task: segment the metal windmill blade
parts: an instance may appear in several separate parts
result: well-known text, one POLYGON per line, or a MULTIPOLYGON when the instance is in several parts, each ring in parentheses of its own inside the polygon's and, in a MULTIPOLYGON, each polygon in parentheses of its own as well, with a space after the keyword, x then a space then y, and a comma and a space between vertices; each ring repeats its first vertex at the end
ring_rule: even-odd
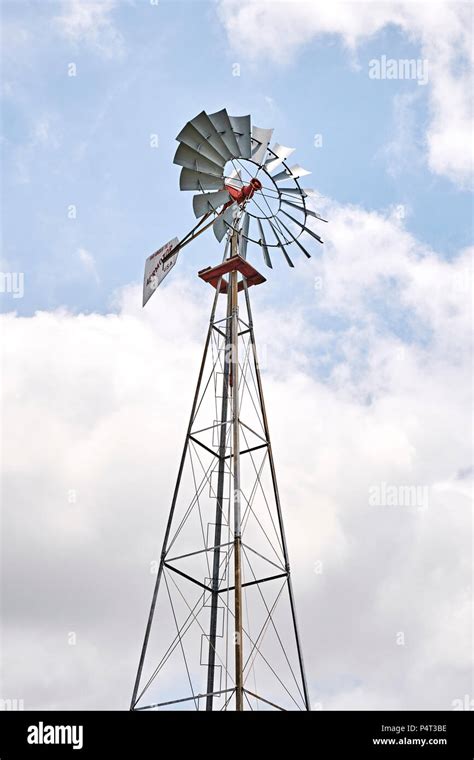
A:
POLYGON ((269 143, 271 139, 274 129, 264 129, 254 126, 252 128, 252 151, 251 156, 252 160, 260 166, 264 160, 267 152, 269 143))
POLYGON ((229 118, 239 149, 239 157, 247 159, 251 159, 251 117, 249 116, 235 117, 230 116, 229 118))
POLYGON ((227 160, 227 156, 216 150, 211 141, 203 136, 193 124, 187 123, 181 131, 177 138, 180 144, 188 146, 205 157, 217 164, 224 166, 227 160))
MULTIPOLYGON (((229 150, 217 131, 214 125, 204 110, 188 123, 198 131, 203 136, 204 140, 222 155, 225 160, 229 160, 233 154, 229 150)), ((177 140, 181 140, 180 135, 178 135, 177 140)))
POLYGON ((271 156, 265 164, 266 171, 270 173, 280 166, 284 160, 286 160, 295 150, 294 148, 286 147, 276 143, 269 151, 271 156))
POLYGON ((271 260, 267 245, 261 220, 259 219, 257 220, 260 234, 259 244, 261 245, 263 254, 264 260, 268 267, 272 268, 271 260))
POLYGON ((255 247, 260 249, 265 266, 272 268, 272 253, 276 251, 292 268, 293 262, 289 251, 293 246, 307 257, 311 255, 302 241, 304 234, 322 244, 322 238, 308 225, 308 219, 326 222, 316 211, 308 207, 309 190, 304 190, 300 185, 300 179, 311 173, 298 164, 288 165, 287 161, 296 149, 275 142, 270 146, 274 129, 254 126, 249 115, 239 116, 230 115, 225 108, 209 114, 205 110, 186 123, 177 136, 178 145, 173 162, 181 167, 179 183, 181 190, 194 192, 193 211, 198 223, 183 239, 170 241, 149 258, 155 282, 161 282, 176 260, 180 250, 208 228, 212 226, 215 237, 220 242, 237 232, 239 243, 239 253, 242 258, 250 257, 255 247))
POLYGON ((218 190, 215 192, 193 195, 193 208, 196 218, 199 218, 212 211, 216 211, 225 203, 229 200, 229 195, 227 190, 218 190))
POLYGON ((298 165, 294 165, 293 167, 287 168, 278 174, 273 176, 272 178, 274 182, 278 182, 289 179, 287 178, 297 179, 312 173, 304 169, 298 165))
POLYGON ((221 242, 228 230, 233 227, 234 215, 233 209, 230 205, 221 216, 219 216, 213 224, 214 233, 218 241, 221 242))
POLYGON ((176 152, 174 159, 174 163, 186 168, 204 173, 208 173, 218 177, 223 177, 223 165, 216 163, 197 151, 181 142, 176 152))
POLYGON ((199 190, 202 192, 210 190, 215 190, 222 189, 223 183, 222 178, 216 175, 201 172, 197 169, 193 169, 183 168, 180 175, 180 190, 199 190))
POLYGON ((230 119, 226 110, 222 109, 223 110, 210 115, 209 118, 211 122, 221 139, 224 143, 228 152, 228 158, 232 157, 236 158, 240 156, 239 146, 236 139, 230 119))

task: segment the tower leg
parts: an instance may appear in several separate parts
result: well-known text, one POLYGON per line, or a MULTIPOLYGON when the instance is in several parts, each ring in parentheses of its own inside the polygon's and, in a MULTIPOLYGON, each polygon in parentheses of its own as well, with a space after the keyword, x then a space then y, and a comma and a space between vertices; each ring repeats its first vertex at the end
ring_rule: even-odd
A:
POLYGON ((210 712, 213 708, 216 652, 216 640, 219 594, 221 550, 220 549, 222 530, 223 502, 226 464, 226 455, 228 420, 229 381, 231 361, 230 348, 232 327, 231 322, 231 291, 229 290, 227 297, 226 341, 224 352, 224 373, 222 387, 222 397, 219 442, 219 463, 214 538, 214 553, 213 557, 211 607, 208 660, 206 710, 210 712))
POLYGON ((306 710, 312 710, 308 691, 296 614, 296 610, 292 585, 288 551, 282 513, 278 486, 267 417, 261 377, 256 347, 253 325, 253 320, 248 289, 244 280, 244 287, 254 365, 265 433, 268 444, 268 452, 272 482, 275 500, 287 574, 287 584, 297 651, 306 710))
POLYGON ((234 577, 235 653, 236 711, 243 711, 243 635, 242 612, 242 573, 241 550, 241 504, 240 481, 240 437, 239 400, 239 364, 238 347, 239 319, 238 296, 238 272, 234 270, 230 275, 230 284, 232 303, 232 385, 233 413, 232 421, 233 429, 233 490, 234 512, 234 577))
POLYGON ((211 313, 209 326, 207 334, 194 397, 184 446, 180 463, 170 511, 162 547, 159 566, 155 584, 141 652, 131 701, 130 710, 134 709, 138 699, 138 693, 152 625, 158 594, 163 573, 163 569, 170 532, 172 524, 184 466, 188 451, 190 435, 195 417, 204 370, 206 362, 221 285, 221 280, 217 285, 211 313))

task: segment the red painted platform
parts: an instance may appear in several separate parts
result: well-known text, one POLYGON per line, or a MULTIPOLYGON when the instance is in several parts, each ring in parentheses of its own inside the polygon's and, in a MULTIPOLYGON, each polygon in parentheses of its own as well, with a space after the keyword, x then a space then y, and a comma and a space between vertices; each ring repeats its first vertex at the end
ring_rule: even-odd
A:
MULTIPOLYGON (((221 293, 227 293, 228 286, 228 282, 223 276, 236 269, 246 279, 248 287, 260 284, 267 281, 249 262, 238 255, 225 260, 225 261, 214 267, 208 267, 198 272, 198 276, 206 282, 208 282, 216 289, 220 278, 223 277, 220 290, 221 293)), ((241 291, 245 285, 241 279, 238 284, 238 290, 241 291)))

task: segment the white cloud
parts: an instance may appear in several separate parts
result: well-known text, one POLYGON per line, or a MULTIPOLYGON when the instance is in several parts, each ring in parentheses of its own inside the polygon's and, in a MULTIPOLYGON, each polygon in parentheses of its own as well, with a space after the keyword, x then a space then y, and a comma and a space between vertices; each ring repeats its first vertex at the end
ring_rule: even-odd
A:
MULTIPOLYGON (((467 486, 471 453, 467 414, 470 402, 470 363, 467 345, 470 316, 469 290, 454 284, 469 276, 464 252, 448 263, 413 239, 395 218, 321 200, 331 214, 331 237, 315 270, 322 273, 323 288, 297 308, 276 311, 263 300, 254 315, 258 341, 267 358, 264 382, 282 498, 312 700, 327 709, 446 708, 470 690, 469 593, 471 574, 470 515, 467 486), (427 510, 368 505, 368 488, 381 483, 426 485, 430 496, 427 510), (397 333, 391 308, 410 325, 406 335, 397 333), (326 353, 326 373, 320 374, 320 353, 326 353), (328 313, 336 318, 326 330, 322 318, 328 313), (396 643, 403 632, 405 647, 396 643), (313 571, 321 560, 322 573, 313 571)), ((151 592, 150 560, 158 555, 210 308, 201 283, 190 285, 179 278, 179 269, 146 309, 141 311, 139 287, 124 289, 118 314, 72 315, 66 312, 39 313, 29 319, 4 315, 4 490, 4 552, 10 575, 3 580, 5 695, 25 698, 25 708, 127 708, 151 592), (77 646, 67 646, 67 633, 77 633, 77 646)))
POLYGON ((331 221, 330 237, 326 243, 326 254, 315 261, 315 269, 323 284, 320 296, 320 305, 333 313, 355 320, 374 316, 374 310, 367 312, 367 305, 372 303, 372 308, 383 306, 383 315, 396 314, 398 323, 402 324, 405 317, 409 320, 410 332, 419 338, 426 334, 441 343, 441 347, 446 353, 459 351, 468 343, 471 332, 471 316, 468 306, 472 293, 472 248, 466 248, 451 262, 444 260, 406 231, 395 210, 390 210, 386 216, 353 206, 343 206, 312 193, 311 201, 315 208, 331 221))
POLYGON ((417 124, 414 106, 421 95, 420 91, 396 95, 393 100, 394 123, 393 128, 393 137, 383 148, 380 153, 386 162, 387 170, 391 176, 395 177, 414 168, 418 168, 423 161, 423 146, 421 136, 421 128, 417 124))
POLYGON ((426 134, 427 161, 431 170, 463 186, 470 183, 473 168, 471 95, 473 74, 472 61, 472 10, 469 4, 444 1, 436 2, 409 2, 405 0, 382 3, 377 1, 322 3, 257 0, 219 0, 219 14, 232 45, 248 57, 272 58, 275 63, 285 63, 297 56, 301 49, 317 37, 323 35, 339 35, 349 51, 353 51, 366 40, 391 24, 398 26, 412 39, 420 45, 420 57, 428 60, 430 109, 430 121, 426 134))
POLYGON ((121 56, 124 51, 124 42, 123 37, 112 21, 112 14, 117 5, 116 0, 86 0, 63 0, 61 13, 53 21, 61 35, 75 44, 85 44, 95 50, 106 58, 121 56))
POLYGON ((97 270, 96 262, 94 256, 84 248, 79 248, 77 253, 80 260, 83 266, 85 271, 92 276, 96 283, 100 283, 100 279, 97 270))

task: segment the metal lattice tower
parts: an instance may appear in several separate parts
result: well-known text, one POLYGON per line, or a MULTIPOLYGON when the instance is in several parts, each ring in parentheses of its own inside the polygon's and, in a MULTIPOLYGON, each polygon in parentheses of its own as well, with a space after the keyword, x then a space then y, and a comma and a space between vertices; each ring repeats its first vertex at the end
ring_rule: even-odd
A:
POLYGON ((306 225, 307 215, 322 218, 308 208, 297 178, 308 173, 299 166, 287 167, 285 160, 293 150, 277 144, 269 148, 272 130, 251 129, 250 117, 229 117, 225 110, 209 116, 204 111, 181 130, 175 162, 182 166, 180 188, 199 191, 192 201, 196 216, 202 220, 182 241, 175 239, 147 259, 144 284, 144 304, 176 261, 179 251, 211 224, 219 241, 227 239, 222 263, 199 272, 200 277, 215 288, 210 320, 166 531, 131 703, 131 710, 167 709, 228 710, 261 709, 310 710, 294 601, 286 539, 257 352, 249 292, 251 287, 266 281, 247 259, 248 241, 259 244, 267 266, 272 266, 269 250, 276 247, 292 267, 286 247, 294 242, 309 257, 298 238, 304 230, 322 242, 306 225), (302 222, 285 211, 283 204, 304 214, 302 222), (251 226, 256 227, 259 240, 253 239, 251 226), (282 222, 282 213, 291 221, 282 222), (278 184, 290 181, 291 187, 278 184))

